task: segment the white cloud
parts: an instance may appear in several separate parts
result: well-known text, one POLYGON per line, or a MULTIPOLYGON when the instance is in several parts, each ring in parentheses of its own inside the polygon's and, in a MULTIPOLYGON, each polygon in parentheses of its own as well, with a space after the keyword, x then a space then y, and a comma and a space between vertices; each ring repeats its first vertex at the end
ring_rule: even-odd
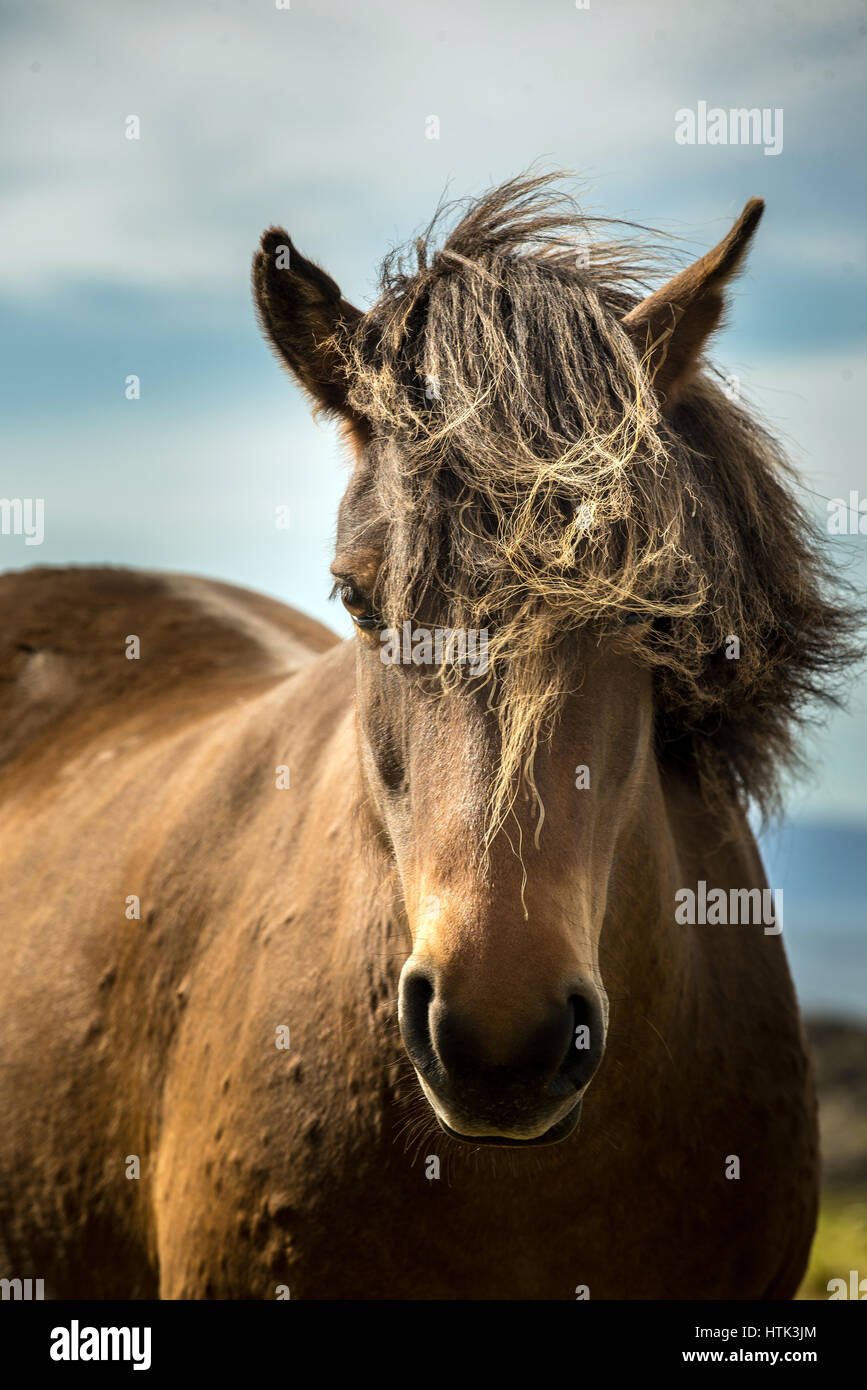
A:
MULTIPOLYGON (((50 294, 78 281, 220 293, 229 269, 246 260, 262 224, 286 219, 318 241, 314 253, 338 252, 362 274, 355 249, 368 235, 404 237, 429 214, 450 173, 462 194, 515 172, 539 156, 596 172, 608 186, 607 211, 620 212, 631 193, 623 178, 643 192, 656 171, 667 184, 685 167, 671 138, 676 107, 701 97, 733 104, 795 104, 804 140, 824 131, 825 88, 808 75, 832 36, 835 97, 849 88, 859 70, 856 50, 837 52, 860 11, 854 0, 735 13, 664 0, 650 9, 639 0, 580 11, 568 5, 531 6, 520 0, 471 7, 459 0, 363 5, 333 1, 279 10, 264 3, 158 4, 123 0, 113 4, 22 7, 7 42, 3 105, 7 138, 5 191, 0 202, 0 290, 13 296, 50 294), (440 142, 424 139, 424 118, 435 112, 443 122, 440 142), (124 139, 124 119, 131 113, 142 119, 141 141, 124 139), (806 68, 795 72, 793 52, 807 52, 806 68)), ((723 216, 706 185, 690 196, 685 188, 670 212, 696 220, 723 216)), ((772 161, 753 150, 727 152, 747 178, 766 179, 772 161)))

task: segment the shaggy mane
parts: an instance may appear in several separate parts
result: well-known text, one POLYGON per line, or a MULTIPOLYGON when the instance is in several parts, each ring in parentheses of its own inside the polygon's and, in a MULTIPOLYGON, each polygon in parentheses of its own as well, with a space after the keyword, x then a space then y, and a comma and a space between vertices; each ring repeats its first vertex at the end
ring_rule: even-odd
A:
POLYGON ((641 240, 599 236, 623 225, 584 216, 549 176, 511 180, 473 204, 436 249, 444 208, 409 252, 393 253, 383 266, 380 299, 340 346, 351 385, 350 404, 393 449, 374 450, 373 485, 388 530, 376 601, 390 626, 416 614, 433 593, 447 605, 450 626, 489 628, 490 696, 502 733, 502 758, 490 805, 490 834, 504 824, 523 778, 532 788, 534 751, 551 733, 566 694, 580 684, 575 636, 583 628, 602 634, 623 629, 655 676, 659 755, 696 768, 708 804, 720 810, 751 798, 767 811, 775 806, 780 773, 794 758, 792 730, 809 698, 833 699, 828 678, 855 655, 850 640, 855 618, 837 598, 810 522, 793 495, 794 477, 772 437, 706 373, 696 376, 666 419, 621 319, 639 301, 649 272, 663 267, 659 252, 641 240), (725 659, 726 641, 740 639, 740 659, 725 659))

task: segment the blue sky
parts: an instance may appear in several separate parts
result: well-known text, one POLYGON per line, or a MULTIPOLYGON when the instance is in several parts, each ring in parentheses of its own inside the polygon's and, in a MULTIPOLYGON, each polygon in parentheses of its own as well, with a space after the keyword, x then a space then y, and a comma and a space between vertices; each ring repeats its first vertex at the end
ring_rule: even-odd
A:
MULTIPOLYGON (((537 161, 579 173, 588 210, 635 219, 677 235, 679 255, 698 255, 723 234, 751 194, 767 198, 767 214, 713 356, 786 441, 820 521, 830 497, 867 492, 862 416, 867 390, 864 89, 867 7, 863 0, 713 6, 592 0, 586 11, 567 0, 482 1, 296 0, 284 11, 270 0, 3 5, 2 160, 0 195, 3 451, 2 496, 45 497, 47 536, 39 549, 0 536, 0 566, 105 561, 210 574, 279 595, 342 629, 342 615, 326 603, 333 519, 346 474, 331 426, 316 423, 259 338, 249 298, 249 261, 263 227, 282 222, 301 250, 323 263, 360 307, 371 301, 381 255, 425 224, 447 185, 454 196, 473 194, 537 161), (783 109, 783 150, 775 157, 754 146, 682 146, 674 141, 676 111, 698 104, 783 109), (123 380, 132 372, 141 377, 141 400, 126 401, 123 380), (278 504, 291 508, 290 530, 273 526, 278 504), (140 119, 141 139, 124 138, 129 115, 140 119), (440 139, 425 138, 429 115, 440 118, 440 139)), ((791 794, 793 816, 867 824, 867 704, 860 683, 849 708, 810 743, 808 776, 791 794)), ((850 576, 864 588, 866 536, 831 542, 850 576)))

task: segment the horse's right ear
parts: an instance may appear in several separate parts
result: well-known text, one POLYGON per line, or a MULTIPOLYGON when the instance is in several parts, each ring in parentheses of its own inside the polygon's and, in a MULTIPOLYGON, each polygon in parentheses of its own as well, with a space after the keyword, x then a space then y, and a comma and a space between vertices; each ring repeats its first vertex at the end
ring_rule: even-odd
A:
POLYGON ((641 356, 644 365, 665 405, 672 406, 680 390, 697 368, 699 359, 708 339, 721 320, 725 306, 725 289, 742 266, 752 238, 764 211, 764 202, 757 197, 749 201, 727 236, 714 248, 627 313, 622 322, 641 356))
POLYGON ((299 254, 282 228, 271 228, 264 233, 253 261, 253 292, 259 322, 272 347, 312 398, 316 407, 338 415, 353 415, 347 404, 347 380, 340 356, 331 340, 333 335, 348 331, 361 316, 361 312, 342 298, 339 287, 323 270, 299 254))

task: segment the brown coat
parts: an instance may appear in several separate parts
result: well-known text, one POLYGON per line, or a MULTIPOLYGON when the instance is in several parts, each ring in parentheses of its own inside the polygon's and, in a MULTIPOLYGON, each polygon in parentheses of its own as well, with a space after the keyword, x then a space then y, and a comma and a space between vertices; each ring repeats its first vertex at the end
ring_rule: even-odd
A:
POLYGON ((293 1298, 570 1297, 584 1284, 593 1298, 792 1297, 815 1225, 817 1161, 813 1088, 781 940, 742 926, 687 933, 673 926, 666 885, 704 880, 719 886, 764 882, 752 838, 722 846, 690 788, 654 774, 646 790, 651 841, 633 846, 646 862, 638 900, 625 870, 601 935, 601 970, 612 1004, 606 1055, 585 1100, 580 1131, 560 1144, 525 1152, 467 1147, 417 1126, 421 1098, 396 1030, 396 982, 409 945, 394 881, 370 846, 360 804, 351 646, 277 603, 223 584, 106 570, 45 570, 4 576, 0 592, 8 625, 1 685, 5 761, 0 788, 2 976, 0 980, 0 1225, 4 1274, 45 1277, 49 1293, 65 1297, 271 1298, 286 1284, 293 1298), (141 636, 141 660, 125 660, 127 634, 141 636), (740 1180, 725 1178, 727 1155, 740 1156, 740 1180), (441 1156, 441 1177, 426 1178, 427 1154, 441 1156), (276 789, 276 768, 290 765, 290 789, 276 789), (660 897, 657 921, 647 916, 648 888, 660 897), (128 895, 140 898, 140 919, 125 916, 128 895), (290 1027, 289 1050, 275 1046, 279 1026, 290 1027), (140 1157, 140 1178, 127 1178, 129 1155, 140 1157))

